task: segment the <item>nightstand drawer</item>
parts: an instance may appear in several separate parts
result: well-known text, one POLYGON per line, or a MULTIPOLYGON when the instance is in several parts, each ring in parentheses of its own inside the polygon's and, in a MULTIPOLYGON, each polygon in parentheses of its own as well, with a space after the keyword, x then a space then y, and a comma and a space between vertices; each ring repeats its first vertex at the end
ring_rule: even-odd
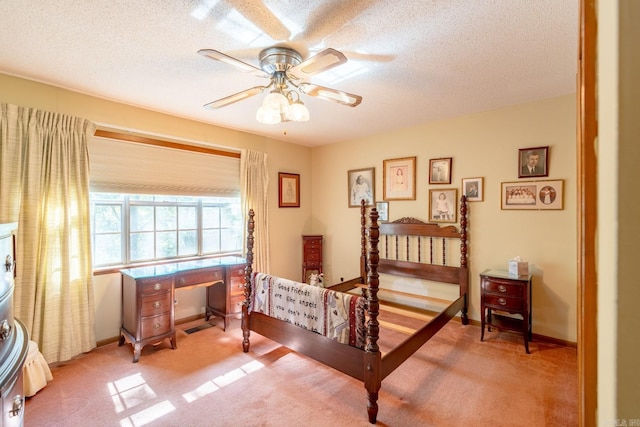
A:
POLYGON ((518 284, 510 283, 506 281, 502 281, 495 279, 485 280, 482 285, 485 292, 508 296, 521 298, 524 297, 525 286, 518 284))
POLYGON ((508 311, 522 311, 524 308, 523 299, 519 298, 514 298, 506 296, 490 295, 488 294, 484 296, 484 305, 491 308, 508 311))

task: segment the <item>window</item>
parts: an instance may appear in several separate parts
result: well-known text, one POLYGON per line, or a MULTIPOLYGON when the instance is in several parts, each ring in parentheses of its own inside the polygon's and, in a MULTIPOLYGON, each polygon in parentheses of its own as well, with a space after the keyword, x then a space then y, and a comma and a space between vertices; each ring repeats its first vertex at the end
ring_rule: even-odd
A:
POLYGON ((91 192, 91 231, 94 268, 101 268, 172 259, 232 253, 236 253, 242 250, 242 220, 240 210, 240 201, 238 197, 201 197, 179 196, 137 195, 91 192))

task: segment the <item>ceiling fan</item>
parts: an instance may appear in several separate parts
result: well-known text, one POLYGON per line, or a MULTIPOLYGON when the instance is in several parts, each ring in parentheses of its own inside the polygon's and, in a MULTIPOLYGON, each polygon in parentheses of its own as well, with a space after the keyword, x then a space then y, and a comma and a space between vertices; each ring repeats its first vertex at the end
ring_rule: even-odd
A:
POLYGON ((282 46, 268 47, 261 51, 259 57, 260 64, 259 68, 213 49, 200 49, 198 53, 209 58, 224 62, 244 72, 269 79, 269 83, 262 86, 256 86, 245 90, 219 99, 204 105, 207 109, 217 109, 248 98, 270 89, 270 93, 265 99, 256 116, 257 120, 262 123, 272 124, 284 121, 305 121, 309 119, 309 112, 301 101, 299 92, 311 96, 349 106, 354 107, 361 103, 362 97, 354 94, 310 83, 306 79, 313 75, 323 72, 347 62, 346 55, 330 47, 303 61, 301 55, 294 49, 282 46))

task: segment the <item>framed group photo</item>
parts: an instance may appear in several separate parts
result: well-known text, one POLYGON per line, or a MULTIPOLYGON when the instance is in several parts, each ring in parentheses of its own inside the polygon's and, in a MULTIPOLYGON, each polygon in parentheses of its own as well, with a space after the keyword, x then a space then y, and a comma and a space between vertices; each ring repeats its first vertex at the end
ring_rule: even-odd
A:
POLYGON ((484 188, 483 187, 483 180, 482 176, 477 178, 466 178, 462 179, 462 192, 466 197, 468 201, 482 201, 483 199, 484 188))
POLYGON ((563 180, 549 180, 547 181, 533 181, 503 182, 501 193, 501 209, 506 210, 563 210, 563 180))
POLYGON ((439 158, 435 159, 429 159, 429 184, 451 184, 451 180, 452 158, 439 158))
POLYGON ((375 198, 375 168, 371 167, 372 168, 367 168, 351 170, 348 171, 348 207, 361 207, 361 200, 365 200, 365 206, 373 206, 375 198))
POLYGON ((548 176, 549 153, 548 155, 549 147, 545 146, 543 147, 536 147, 519 149, 518 159, 519 163, 519 178, 542 177, 548 176))
POLYGON ((416 200, 416 157, 401 158, 383 160, 383 200, 416 200))
POLYGON ((300 207, 300 174, 285 173, 279 172, 279 207, 300 207))
POLYGON ((453 223, 457 222, 457 189, 453 188, 448 189, 433 189, 429 190, 429 222, 449 222, 453 223))

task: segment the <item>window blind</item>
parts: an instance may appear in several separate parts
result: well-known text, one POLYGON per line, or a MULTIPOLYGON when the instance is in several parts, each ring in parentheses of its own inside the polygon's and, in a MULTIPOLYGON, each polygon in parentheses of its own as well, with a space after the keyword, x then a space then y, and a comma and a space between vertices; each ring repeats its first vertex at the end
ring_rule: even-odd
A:
MULTIPOLYGON (((146 143, 125 141, 107 137, 95 136, 89 141, 90 175, 90 191, 141 194, 185 195, 194 196, 227 197, 240 195, 240 157, 234 153, 230 156, 190 151, 183 149, 153 145, 146 143)), ((182 145, 167 143, 176 146, 182 145)))

